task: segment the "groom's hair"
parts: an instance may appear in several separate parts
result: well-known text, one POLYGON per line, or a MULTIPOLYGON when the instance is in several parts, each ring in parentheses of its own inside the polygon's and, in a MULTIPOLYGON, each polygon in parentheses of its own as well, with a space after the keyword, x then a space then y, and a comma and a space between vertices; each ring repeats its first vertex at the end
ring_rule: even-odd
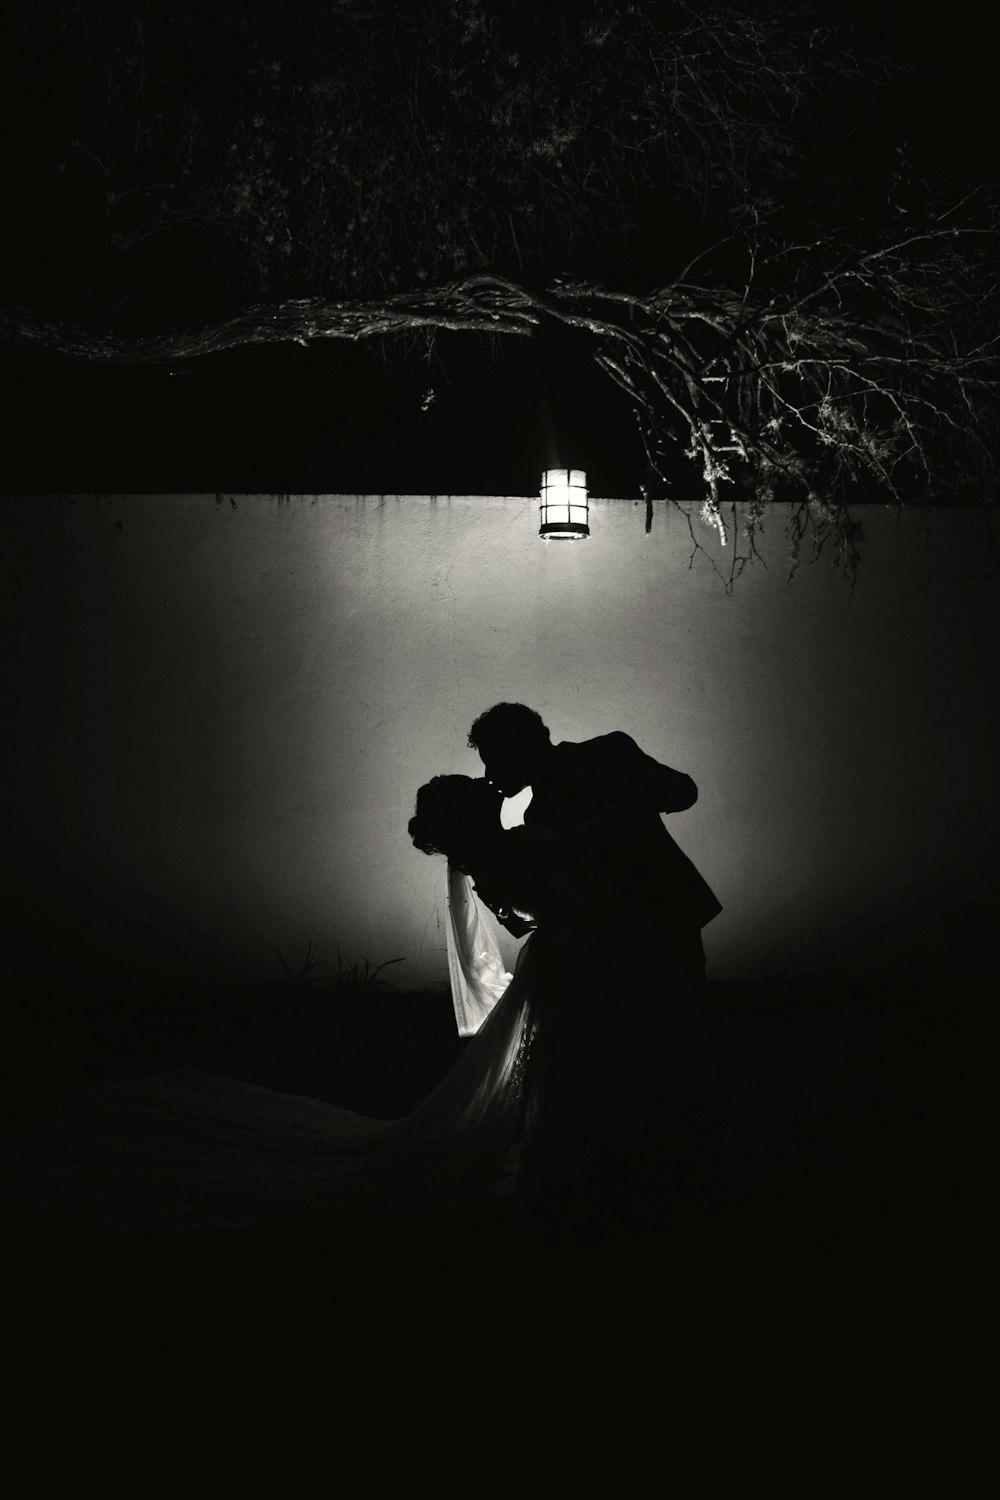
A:
POLYGON ((479 716, 472 725, 468 737, 468 745, 478 750, 483 740, 498 741, 514 741, 542 746, 550 744, 550 733, 538 713, 523 704, 511 703, 498 703, 479 716))

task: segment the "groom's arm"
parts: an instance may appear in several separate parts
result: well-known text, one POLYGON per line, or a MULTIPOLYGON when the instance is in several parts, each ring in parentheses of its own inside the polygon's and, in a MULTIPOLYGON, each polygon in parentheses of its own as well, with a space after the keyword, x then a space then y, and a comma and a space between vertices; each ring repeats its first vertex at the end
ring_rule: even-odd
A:
POLYGON ((631 795, 659 812, 672 813, 686 810, 696 802, 698 794, 696 784, 690 776, 658 762, 646 754, 627 736, 621 737, 628 742, 630 764, 628 770, 631 781, 631 795))
POLYGON ((660 763, 642 751, 631 737, 621 732, 614 732, 592 742, 594 749, 592 769, 600 775, 605 797, 621 807, 631 806, 633 810, 653 810, 664 813, 680 812, 692 806, 698 797, 696 784, 690 776, 660 763))
POLYGON ((600 776, 602 793, 610 800, 602 810, 567 833, 563 840, 564 852, 581 854, 600 849, 606 841, 628 826, 637 814, 653 812, 671 813, 686 810, 697 800, 697 787, 690 776, 661 764, 643 752, 627 734, 616 732, 591 743, 594 750, 592 770, 600 776))

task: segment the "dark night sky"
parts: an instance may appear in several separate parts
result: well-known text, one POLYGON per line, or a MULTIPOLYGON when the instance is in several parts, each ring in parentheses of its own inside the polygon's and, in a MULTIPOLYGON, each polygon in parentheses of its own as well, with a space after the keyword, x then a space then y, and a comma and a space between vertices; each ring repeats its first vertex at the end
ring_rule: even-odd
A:
MULTIPOLYGON (((641 474, 641 454, 632 417, 620 395, 583 356, 517 339, 492 350, 477 339, 452 334, 438 345, 445 359, 432 365, 404 354, 387 369, 373 347, 335 345, 254 349, 190 363, 180 368, 95 368, 7 350, 0 358, 6 389, 5 490, 13 491, 195 491, 532 493, 543 464, 561 460, 586 467, 594 494, 635 494, 641 474), (429 384, 437 393, 429 411, 421 411, 421 396, 429 384)), ((952 7, 945 33, 940 19, 907 14, 905 27, 854 3, 849 6, 862 39, 917 70, 888 91, 882 113, 883 139, 906 141, 914 164, 971 183, 994 168, 989 112, 991 61, 952 7)), ((5 281, 32 290, 24 253, 18 261, 16 223, 7 238, 5 281)), ((646 208, 644 235, 648 246, 658 246, 669 231, 654 200, 646 208)), ((867 155, 864 141, 854 142, 859 191, 867 155)), ((18 203, 17 215, 30 214, 31 189, 18 203)), ((16 152, 16 119, 9 124, 8 149, 16 152)), ((39 261, 38 277, 58 275, 39 261)), ((197 278, 196 263, 183 273, 197 278)))

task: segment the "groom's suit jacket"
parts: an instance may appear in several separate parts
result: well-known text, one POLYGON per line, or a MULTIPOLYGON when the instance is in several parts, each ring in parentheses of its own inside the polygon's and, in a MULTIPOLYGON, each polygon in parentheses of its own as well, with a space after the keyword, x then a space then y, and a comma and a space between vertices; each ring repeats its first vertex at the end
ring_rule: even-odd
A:
POLYGON ((544 776, 536 778, 524 821, 564 834, 639 791, 659 811, 637 812, 624 829, 610 836, 600 855, 600 864, 613 875, 620 873, 620 887, 626 904, 637 906, 679 933, 701 929, 721 911, 721 905, 690 859, 684 854, 662 824, 658 812, 679 811, 691 805, 698 793, 691 778, 646 756, 627 734, 615 732, 578 743, 564 742, 555 745, 544 776))

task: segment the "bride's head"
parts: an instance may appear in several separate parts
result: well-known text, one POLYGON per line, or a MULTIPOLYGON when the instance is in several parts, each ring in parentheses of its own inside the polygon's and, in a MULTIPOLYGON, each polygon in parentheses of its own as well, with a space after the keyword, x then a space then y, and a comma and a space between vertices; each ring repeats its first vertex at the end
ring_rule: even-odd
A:
POLYGON ((427 854, 442 853, 457 863, 475 839, 501 831, 500 810, 502 799, 498 793, 485 779, 456 775, 439 775, 420 787, 417 794, 416 810, 408 825, 408 830, 415 846, 427 854))

